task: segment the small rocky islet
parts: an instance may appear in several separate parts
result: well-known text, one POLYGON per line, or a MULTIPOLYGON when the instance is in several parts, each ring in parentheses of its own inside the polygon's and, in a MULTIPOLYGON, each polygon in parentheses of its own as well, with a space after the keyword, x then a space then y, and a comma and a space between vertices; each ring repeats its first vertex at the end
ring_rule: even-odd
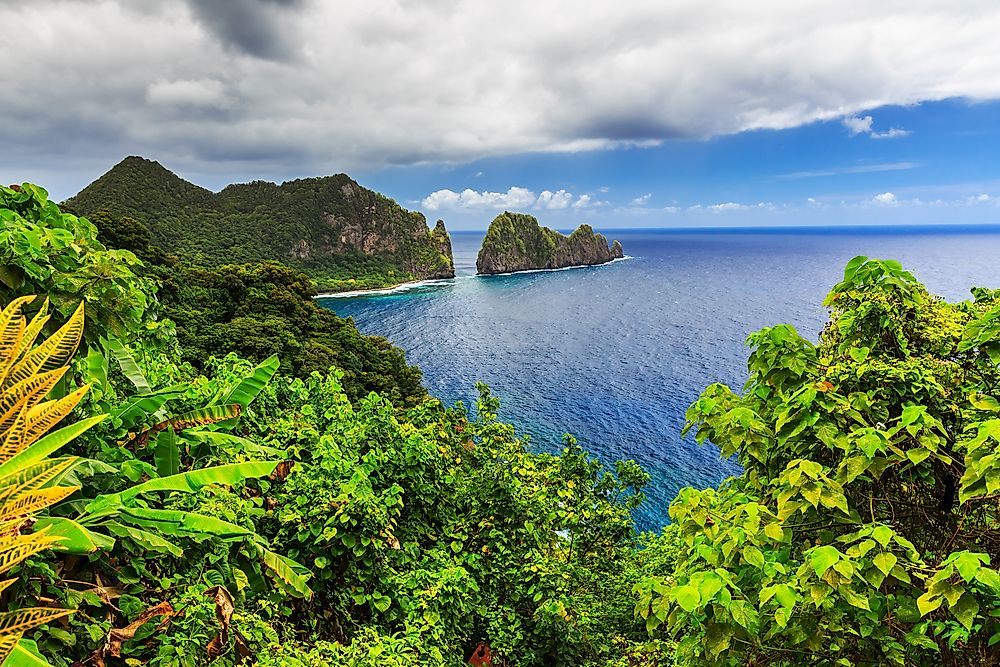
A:
POLYGON ((541 225, 536 218, 530 215, 505 211, 492 220, 477 258, 477 273, 481 275, 492 275, 531 270, 552 269, 603 264, 624 256, 621 244, 616 239, 609 248, 607 239, 586 224, 582 224, 568 236, 541 225))

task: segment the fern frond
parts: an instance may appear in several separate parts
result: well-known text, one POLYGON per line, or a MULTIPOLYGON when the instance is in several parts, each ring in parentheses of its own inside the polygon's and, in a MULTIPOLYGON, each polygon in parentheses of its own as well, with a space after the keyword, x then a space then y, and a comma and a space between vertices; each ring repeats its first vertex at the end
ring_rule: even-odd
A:
POLYGON ((0 521, 7 521, 18 517, 25 516, 50 506, 64 499, 79 489, 79 487, 68 487, 58 486, 21 492, 11 496, 0 507, 0 521))
POLYGON ((46 396, 66 372, 67 366, 45 373, 34 375, 12 386, 0 395, 0 434, 10 427, 20 410, 17 404, 27 397, 26 404, 33 405, 46 396))
POLYGON ((43 403, 32 408, 28 404, 23 407, 22 412, 2 437, 4 441, 0 445, 0 462, 6 461, 21 452, 73 410, 90 388, 90 384, 84 386, 60 399, 43 403))
POLYGON ((41 307, 21 334, 21 339, 13 356, 15 360, 21 358, 27 351, 31 349, 45 325, 50 319, 48 312, 49 301, 46 297, 41 307))
POLYGON ((4 389, 23 380, 40 371, 50 370, 61 366, 70 360, 75 352, 83 333, 84 319, 84 306, 82 301, 77 309, 64 325, 41 344, 29 352, 19 361, 11 369, 0 388, 4 389))
POLYGON ((0 633, 7 634, 16 633, 20 634, 26 631, 73 613, 75 610, 33 607, 0 613, 0 633))
POLYGON ((63 540, 59 536, 49 535, 44 531, 22 535, 16 535, 0 537, 0 573, 5 572, 28 557, 47 549, 63 540))

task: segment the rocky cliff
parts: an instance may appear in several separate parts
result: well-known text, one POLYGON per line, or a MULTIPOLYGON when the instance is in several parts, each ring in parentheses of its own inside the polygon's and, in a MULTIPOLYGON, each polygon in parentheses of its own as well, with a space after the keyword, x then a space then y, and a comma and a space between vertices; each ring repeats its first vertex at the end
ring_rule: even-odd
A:
POLYGON ((495 274, 538 269, 550 269, 574 266, 602 264, 624 256, 621 244, 616 239, 610 249, 605 236, 595 233, 589 225, 583 224, 568 236, 540 225, 532 215, 504 212, 493 220, 485 237, 477 259, 477 270, 479 274, 495 274))
POLYGON ((130 156, 65 203, 79 214, 87 215, 101 209, 137 218, 151 230, 154 243, 192 263, 208 266, 275 259, 308 272, 322 291, 385 286, 410 280, 454 277, 451 242, 442 220, 431 230, 422 214, 405 210, 389 198, 362 187, 345 174, 289 181, 280 185, 263 181, 228 186, 216 193, 187 182, 154 161, 130 156))

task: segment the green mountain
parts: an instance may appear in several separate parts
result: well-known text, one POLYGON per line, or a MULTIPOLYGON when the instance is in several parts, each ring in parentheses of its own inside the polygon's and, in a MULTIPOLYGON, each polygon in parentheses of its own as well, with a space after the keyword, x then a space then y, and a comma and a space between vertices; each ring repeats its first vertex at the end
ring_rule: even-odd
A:
POLYGON ((495 274, 529 270, 562 268, 572 266, 595 265, 605 263, 624 256, 621 244, 617 241, 609 248, 606 238, 600 234, 595 234, 590 225, 582 224, 569 237, 543 226, 533 216, 517 213, 504 212, 495 218, 490 225, 477 258, 477 271, 481 274, 495 274))
POLYGON ((450 238, 441 220, 430 230, 423 215, 403 209, 391 199, 362 187, 345 174, 289 181, 279 185, 264 181, 231 185, 216 193, 188 182, 156 162, 135 156, 126 158, 65 203, 79 214, 90 215, 103 209, 119 216, 132 216, 149 228, 155 244, 188 262, 203 266, 275 260, 309 273, 320 290, 333 291, 387 286, 412 280, 454 277, 450 238))

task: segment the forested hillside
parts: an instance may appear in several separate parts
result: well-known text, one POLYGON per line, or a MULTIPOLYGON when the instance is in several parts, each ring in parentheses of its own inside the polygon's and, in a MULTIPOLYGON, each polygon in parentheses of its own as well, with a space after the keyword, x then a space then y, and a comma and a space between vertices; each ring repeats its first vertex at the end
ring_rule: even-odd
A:
POLYGON ((308 273, 322 291, 382 287, 417 279, 453 277, 454 273, 450 239, 441 220, 430 230, 423 215, 403 209, 392 200, 358 185, 345 174, 290 181, 280 185, 263 181, 230 185, 217 194, 189 183, 156 162, 133 156, 125 159, 65 203, 69 209, 86 216, 103 209, 115 215, 133 217, 149 227, 153 243, 192 264, 211 267, 223 264, 275 260, 308 273))

